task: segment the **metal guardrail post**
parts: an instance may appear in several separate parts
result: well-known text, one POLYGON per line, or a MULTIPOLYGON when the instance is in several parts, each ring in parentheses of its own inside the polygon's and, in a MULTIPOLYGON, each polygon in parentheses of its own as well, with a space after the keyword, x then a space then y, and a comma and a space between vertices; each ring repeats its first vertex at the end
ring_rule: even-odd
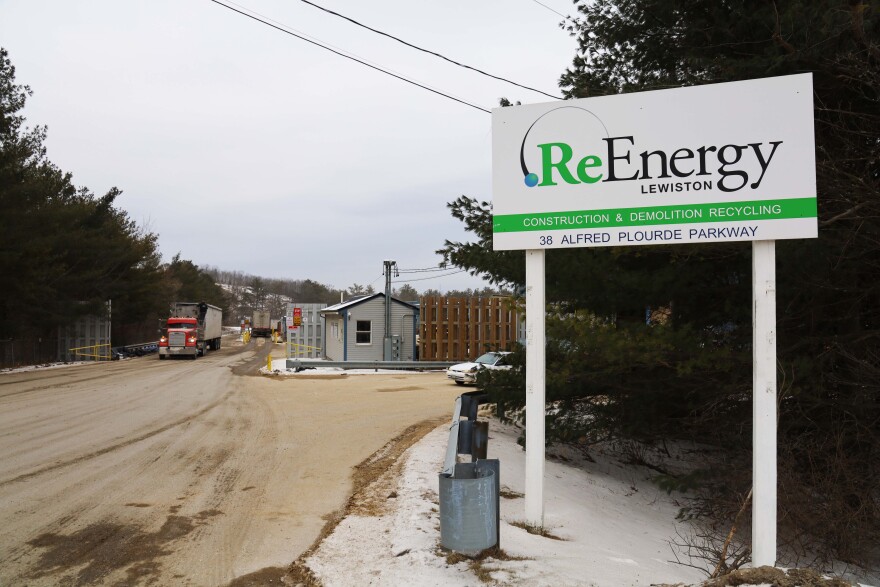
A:
POLYGON ((471 447, 470 453, 475 460, 484 460, 487 458, 488 444, 488 437, 489 423, 485 421, 475 421, 472 426, 471 447))
POLYGON ((476 461, 477 469, 482 471, 490 469, 494 472, 493 477, 495 484, 494 488, 495 506, 495 511, 496 539, 494 545, 500 549, 500 520, 501 516, 500 509, 500 461, 497 459, 483 459, 476 461))
POLYGON ((474 391, 472 392, 467 392, 462 394, 462 416, 467 418, 471 421, 476 421, 477 419, 479 405, 487 403, 488 398, 488 394, 484 392, 474 391))
POLYGON ((499 513, 496 487, 499 485, 496 472, 492 467, 480 467, 478 463, 460 463, 455 466, 454 476, 441 473, 439 479, 440 523, 441 545, 451 550, 473 556, 486 549, 498 544, 499 513))
POLYGON ((460 425, 461 402, 461 396, 455 399, 452 423, 450 427, 450 431, 442 474, 453 475, 456 461, 459 434, 458 429, 460 425))
POLYGON ((500 462, 496 459, 486 459, 488 440, 488 422, 477 421, 478 406, 488 400, 488 395, 481 392, 468 392, 456 399, 443 469, 439 476, 440 522, 441 546, 468 555, 475 555, 485 549, 500 545, 500 462), (472 463, 456 463, 457 454, 470 454, 472 463))

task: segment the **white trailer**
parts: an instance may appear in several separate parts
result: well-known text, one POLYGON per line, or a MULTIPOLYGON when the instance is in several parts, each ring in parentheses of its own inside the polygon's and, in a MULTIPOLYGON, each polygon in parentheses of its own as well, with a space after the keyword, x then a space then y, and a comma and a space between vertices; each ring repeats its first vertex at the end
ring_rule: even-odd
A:
POLYGON ((272 324, 269 311, 254 310, 251 324, 252 334, 255 337, 270 337, 272 332, 272 324))

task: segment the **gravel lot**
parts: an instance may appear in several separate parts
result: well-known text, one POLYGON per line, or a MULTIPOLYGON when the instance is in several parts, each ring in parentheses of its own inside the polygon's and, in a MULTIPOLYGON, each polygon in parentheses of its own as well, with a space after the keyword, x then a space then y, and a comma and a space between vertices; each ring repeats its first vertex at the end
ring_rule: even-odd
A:
POLYGON ((463 390, 448 382, 442 373, 280 378, 254 375, 270 351, 278 361, 283 351, 260 339, 245 347, 228 340, 222 349, 196 361, 159 361, 155 355, 131 360, 0 375, 0 565, 0 585, 227 585, 238 577, 286 567, 318 539, 325 525, 343 508, 352 491, 354 467, 415 424, 427 430, 451 416, 453 401, 463 390))

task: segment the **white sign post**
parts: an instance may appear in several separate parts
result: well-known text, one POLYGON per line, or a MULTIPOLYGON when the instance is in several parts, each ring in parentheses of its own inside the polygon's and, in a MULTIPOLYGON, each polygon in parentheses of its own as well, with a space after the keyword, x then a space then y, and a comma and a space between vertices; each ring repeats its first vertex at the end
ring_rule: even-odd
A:
POLYGON ((753 291, 753 470, 752 562, 754 566, 775 566, 776 556, 777 482, 777 435, 776 308, 775 241, 754 241, 752 245, 753 291))
POLYGON ((818 237, 811 74, 774 78, 493 109, 493 246, 495 250, 526 250, 526 516, 529 523, 543 526, 543 484, 545 437, 545 300, 544 249, 558 248, 753 241, 754 419, 753 564, 775 565, 776 543, 776 429, 775 240, 818 237))
POLYGON ((545 253, 542 249, 526 251, 526 331, 527 335, 526 354, 526 431, 525 512, 527 522, 543 527, 544 506, 543 493, 545 454, 545 408, 546 404, 545 377, 545 253))

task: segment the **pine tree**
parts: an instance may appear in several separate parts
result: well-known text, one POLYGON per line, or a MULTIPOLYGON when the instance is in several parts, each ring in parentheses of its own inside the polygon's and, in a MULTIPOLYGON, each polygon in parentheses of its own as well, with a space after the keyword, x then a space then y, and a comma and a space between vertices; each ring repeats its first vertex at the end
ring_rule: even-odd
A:
POLYGON ((64 173, 47 159, 44 145, 46 127, 27 128, 21 112, 31 91, 28 87, 15 83, 15 70, 5 49, 0 48, 0 217, 4 221, 0 233, 0 273, 6 277, 4 288, 0 289, 0 337, 44 336, 58 326, 70 323, 85 314, 103 314, 106 310, 106 301, 115 299, 119 302, 113 320, 138 321, 155 311, 159 304, 155 290, 161 280, 156 236, 141 229, 113 204, 121 192, 115 187, 99 198, 85 188, 75 188, 70 173, 64 173))

